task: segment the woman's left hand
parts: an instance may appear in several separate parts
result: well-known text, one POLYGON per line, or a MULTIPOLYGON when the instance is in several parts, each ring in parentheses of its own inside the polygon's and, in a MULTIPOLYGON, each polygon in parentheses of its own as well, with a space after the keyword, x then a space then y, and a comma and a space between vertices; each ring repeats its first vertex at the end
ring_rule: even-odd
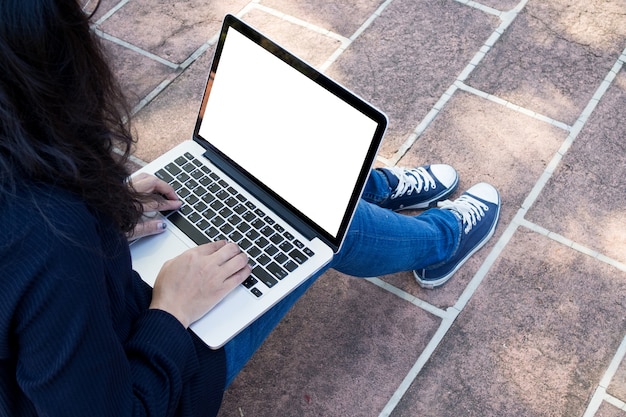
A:
POLYGON ((143 204, 144 215, 138 223, 132 233, 127 234, 128 239, 132 240, 151 235, 161 233, 165 230, 166 224, 159 212, 161 211, 176 210, 180 208, 182 204, 173 188, 164 181, 152 175, 144 173, 141 173, 131 178, 128 184, 138 192, 150 196, 149 200, 143 204))

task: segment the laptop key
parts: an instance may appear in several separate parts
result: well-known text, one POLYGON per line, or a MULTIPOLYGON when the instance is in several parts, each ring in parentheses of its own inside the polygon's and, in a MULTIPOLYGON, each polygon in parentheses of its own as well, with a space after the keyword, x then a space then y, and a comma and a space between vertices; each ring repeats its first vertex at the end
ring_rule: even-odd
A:
POLYGON ((235 226, 242 222, 242 220, 239 216, 235 215, 233 215, 228 218, 228 222, 232 225, 235 226))
POLYGON ((259 230, 265 227, 266 225, 264 221, 260 219, 254 219, 251 223, 251 224, 255 229, 259 230))
POLYGON ((265 251, 268 255, 274 257, 272 256, 276 255, 279 251, 277 247, 273 245, 270 245, 264 248, 265 251))
POLYGON ((252 275, 259 279, 263 283, 270 288, 272 288, 279 281, 275 279, 275 278, 262 268, 260 266, 256 266, 252 271, 252 275))
POLYGON ((155 176, 160 179, 168 183, 172 182, 174 179, 168 172, 163 169, 161 169, 156 172, 155 171, 155 176))
POLYGON ((208 209, 207 208, 206 204, 200 201, 201 202, 198 202, 193 206, 195 210, 201 213, 205 211, 204 210, 208 209))
POLYGON ((260 248, 265 248, 269 243, 269 241, 263 237, 259 237, 259 238, 255 240, 255 245, 256 245, 260 248))
POLYGON ((248 289, 254 286, 258 281, 257 279, 252 276, 250 276, 241 284, 248 289))
POLYGON ((192 192, 185 188, 180 188, 182 189, 178 190, 178 196, 181 198, 185 198, 192 192))
POLYGON ((235 229, 230 224, 226 223, 220 227, 220 231, 225 235, 229 235, 235 229))
POLYGON ((256 218, 256 216, 251 212, 247 212, 242 216, 247 222, 251 222, 255 220, 256 218))
POLYGON ((266 267, 269 272, 276 278, 280 280, 284 279, 288 274, 288 272, 286 271, 277 264, 273 262, 266 267))
POLYGON ((187 217, 187 219, 193 223, 196 223, 203 219, 201 215, 196 212, 191 212, 187 217))
POLYGON ((191 178, 190 177, 187 173, 181 172, 180 174, 176 175, 176 179, 181 182, 184 183, 191 178))
POLYGON ((285 269, 286 269, 290 272, 293 272, 296 268, 297 270, 298 265, 294 262, 290 260, 291 261, 289 261, 283 265, 285 269))
POLYGON ((183 170, 189 173, 193 172, 194 171, 196 167, 194 164, 190 163, 186 163, 186 164, 182 166, 183 170))
POLYGON ((246 250, 249 257, 254 258, 258 257, 258 256, 262 253, 260 249, 255 246, 253 246, 246 250))
POLYGON ((301 252, 297 249, 293 249, 289 254, 289 256, 299 264, 303 264, 308 258, 301 252))
POLYGON ((204 230, 210 227, 211 226, 209 222, 205 219, 203 219, 196 223, 196 225, 199 229, 204 230))
POLYGON ((246 237, 252 241, 254 241, 260 236, 258 232, 256 232, 253 228, 246 233, 246 237))
POLYGON ((274 259, 277 262, 280 264, 284 264, 289 258, 285 254, 281 252, 276 255, 274 259))
POLYGON ((273 243, 278 245, 282 243, 284 238, 279 234, 274 234, 270 239, 272 242, 273 243))
POLYGON ((166 170, 171 174, 174 176, 175 176, 181 173, 182 171, 178 166, 173 163, 170 163, 165 166, 165 170, 166 170))
POLYGON ((194 194, 189 194, 185 199, 186 203, 190 205, 193 205, 198 202, 198 197, 194 194))
POLYGON ((241 249, 245 251, 246 250, 252 246, 252 242, 246 239, 244 239, 239 242, 239 247, 240 245, 241 249))
POLYGON ((249 224, 241 222, 237 227, 238 231, 239 229, 242 233, 246 233, 249 229, 250 231, 251 226, 249 226, 249 224))
POLYGON ((293 250, 293 245, 290 243, 286 241, 283 241, 279 246, 279 247, 283 252, 287 253, 291 251, 292 248, 293 250))
POLYGON ((238 242, 243 239, 244 236, 240 233, 236 231, 234 231, 229 234, 229 239, 234 242, 238 242))
POLYGON ((261 254, 261 255, 257 257, 257 263, 259 263, 261 265, 267 265, 271 260, 267 255, 263 254, 261 254))
POLYGON ((176 226, 192 240, 198 245, 206 244, 211 241, 191 223, 186 219, 178 212, 174 212, 167 218, 176 226))

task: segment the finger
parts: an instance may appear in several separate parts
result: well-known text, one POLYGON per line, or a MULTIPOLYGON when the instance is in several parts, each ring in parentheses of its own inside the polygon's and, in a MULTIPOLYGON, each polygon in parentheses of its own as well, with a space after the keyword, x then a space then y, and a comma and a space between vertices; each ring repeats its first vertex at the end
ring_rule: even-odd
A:
POLYGON ((132 178, 131 184, 136 191, 145 194, 149 194, 153 193, 162 195, 166 200, 178 200, 178 197, 173 187, 166 182, 153 175, 145 173, 141 173, 132 178))
POLYGON ((249 258, 245 253, 241 253, 241 254, 235 257, 230 261, 232 268, 234 271, 232 275, 226 279, 229 280, 235 280, 236 284, 240 284, 248 278, 252 272, 252 268, 249 263, 249 258))
POLYGON ((221 277, 222 284, 228 293, 229 292, 242 283, 250 276, 252 269, 247 261, 247 258, 243 253, 242 256, 238 256, 232 259, 221 267, 220 271, 222 272, 221 277))
POLYGON ((138 223, 133 231, 129 236, 129 238, 134 239, 138 239, 142 237, 163 233, 166 229, 166 223, 161 219, 153 219, 151 220, 143 220, 138 223))
POLYGON ((240 247, 235 243, 229 242, 225 242, 225 244, 215 253, 218 258, 218 265, 224 265, 237 256, 242 254, 247 257, 242 251, 240 247))
POLYGON ((131 181, 134 182, 140 181, 146 178, 151 176, 152 175, 144 172, 142 172, 132 176, 131 181))
POLYGON ((231 258, 219 267, 222 273, 221 275, 224 282, 229 281, 235 281, 234 284, 236 285, 246 279, 251 273, 248 256, 242 252, 237 255, 231 258))
POLYGON ((171 185, 164 181, 155 177, 153 177, 156 181, 154 184, 153 192, 159 194, 163 196, 168 200, 177 201, 179 198, 174 189, 171 185))
POLYGON ((220 241, 209 242, 198 246, 190 250, 198 252, 201 256, 207 256, 213 254, 229 242, 222 240, 220 241))
POLYGON ((172 200, 164 198, 161 194, 154 194, 152 200, 147 202, 143 203, 143 208, 144 212, 159 211, 178 210, 182 205, 182 201, 178 200, 172 200))

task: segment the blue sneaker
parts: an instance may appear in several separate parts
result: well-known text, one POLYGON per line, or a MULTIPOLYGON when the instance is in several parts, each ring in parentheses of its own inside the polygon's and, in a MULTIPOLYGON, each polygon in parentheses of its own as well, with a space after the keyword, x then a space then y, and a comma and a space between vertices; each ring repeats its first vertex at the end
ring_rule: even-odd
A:
POLYGON ((453 167, 443 164, 433 164, 411 169, 392 167, 379 169, 387 178, 392 191, 391 196, 380 205, 384 208, 390 209, 394 211, 435 207, 438 201, 444 200, 456 190, 459 180, 459 175, 453 167))
POLYGON ((418 284, 422 287, 432 289, 445 283, 467 260, 473 254, 483 246, 494 233, 499 218, 500 208, 500 197, 498 191, 491 185, 484 183, 479 183, 468 190, 455 201, 446 201, 439 204, 440 208, 444 210, 451 210, 462 223, 461 239, 455 253, 448 261, 422 269, 413 271, 418 284))

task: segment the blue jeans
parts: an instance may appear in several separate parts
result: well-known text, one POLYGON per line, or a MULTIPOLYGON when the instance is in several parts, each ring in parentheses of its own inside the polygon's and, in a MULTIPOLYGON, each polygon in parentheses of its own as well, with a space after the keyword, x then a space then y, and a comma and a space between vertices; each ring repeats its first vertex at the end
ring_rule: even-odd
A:
POLYGON ((455 251, 460 239, 460 221, 448 210, 430 209, 417 216, 406 216, 377 206, 388 198, 391 192, 386 176, 373 169, 342 247, 328 266, 306 282, 225 345, 227 365, 227 387, 270 333, 295 303, 325 270, 331 268, 345 274, 357 277, 371 277, 427 267, 447 260, 455 251))

